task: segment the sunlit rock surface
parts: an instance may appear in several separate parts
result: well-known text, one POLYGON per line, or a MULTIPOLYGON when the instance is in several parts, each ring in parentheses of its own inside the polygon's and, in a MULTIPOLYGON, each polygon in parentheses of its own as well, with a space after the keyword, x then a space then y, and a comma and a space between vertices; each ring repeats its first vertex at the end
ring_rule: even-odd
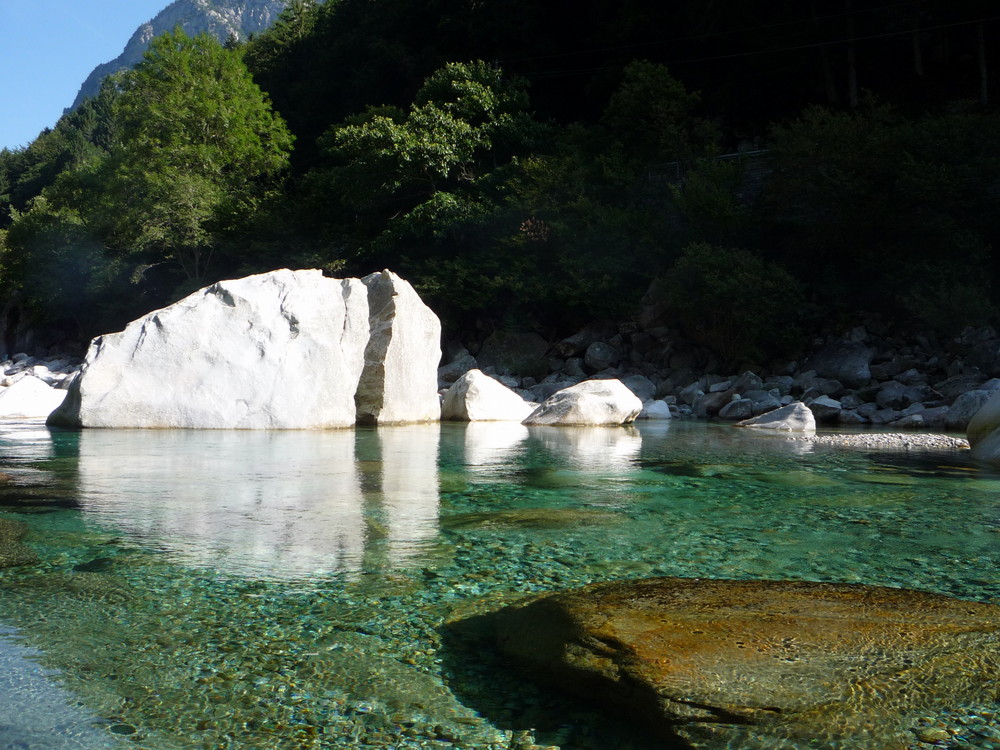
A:
POLYGON ((290 271, 286 269, 211 285, 170 306, 133 321, 121 332, 100 336, 91 343, 81 375, 74 382, 64 403, 49 416, 50 425, 77 427, 210 428, 221 429, 309 429, 347 427, 359 420, 378 423, 436 420, 439 415, 436 372, 440 351, 440 323, 407 283, 388 271, 360 279, 330 279, 317 270, 290 271))
POLYGON ((0 418, 44 418, 60 405, 66 397, 66 391, 52 387, 40 379, 29 375, 18 380, 10 386, 0 389, 0 418))
POLYGON ((680 736, 695 747, 734 750, 813 747, 881 750, 904 748, 914 740, 913 729, 921 713, 974 700, 988 703, 1000 696, 1000 607, 914 591, 845 584, 664 578, 599 584, 548 596, 502 610, 496 618, 499 647, 532 676, 617 711, 628 711, 667 736, 680 736))
POLYGON ((367 289, 370 320, 370 336, 364 354, 365 365, 356 392, 357 419, 362 422, 386 424, 432 421, 440 418, 440 403, 437 393, 437 370, 441 356, 441 327, 439 319, 421 300, 410 284, 389 270, 365 276, 361 281, 367 289))
POLYGON ((480 421, 522 421, 534 410, 534 406, 525 400, 519 395, 495 379, 477 369, 472 369, 465 373, 455 381, 445 394, 442 406, 442 419, 448 420, 473 422, 480 421))
POLYGON ((642 411, 642 402, 620 380, 588 380, 556 392, 536 408, 523 422, 528 425, 618 425, 633 422, 642 411))
POLYGON ((789 432, 799 432, 808 433, 815 432, 816 426, 815 414, 802 402, 796 402, 748 419, 739 422, 734 426, 789 432))

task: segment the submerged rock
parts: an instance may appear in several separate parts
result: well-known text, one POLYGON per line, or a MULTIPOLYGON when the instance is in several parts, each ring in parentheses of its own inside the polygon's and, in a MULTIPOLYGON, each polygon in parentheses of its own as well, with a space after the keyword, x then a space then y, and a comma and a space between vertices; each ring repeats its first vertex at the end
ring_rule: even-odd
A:
POLYGON ((633 422, 642 411, 642 402, 620 380, 589 380, 561 390, 549 397, 522 422, 528 425, 619 425, 633 422))
POLYGON ((1000 607, 916 591, 833 583, 662 578, 598 584, 542 597, 501 610, 494 618, 499 648, 532 676, 613 710, 626 710, 667 737, 679 736, 698 747, 741 750, 811 746, 839 748, 844 741, 869 750, 905 747, 920 714, 971 700, 986 704, 1000 696, 1000 607))
POLYGON ((20 521, 5 519, 0 519, 0 569, 20 566, 36 562, 38 558, 34 551, 21 540, 27 535, 28 529, 26 524, 20 521))

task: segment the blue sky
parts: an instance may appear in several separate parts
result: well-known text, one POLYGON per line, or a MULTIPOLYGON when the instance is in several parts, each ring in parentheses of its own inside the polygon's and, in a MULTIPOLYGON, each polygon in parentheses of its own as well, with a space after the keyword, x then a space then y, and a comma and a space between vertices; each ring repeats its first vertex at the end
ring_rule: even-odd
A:
POLYGON ((170 4, 171 0, 0 0, 0 96, 0 148, 12 148, 27 145, 45 128, 54 125, 66 107, 71 105, 83 81, 96 65, 112 60, 120 54, 134 30, 170 4))

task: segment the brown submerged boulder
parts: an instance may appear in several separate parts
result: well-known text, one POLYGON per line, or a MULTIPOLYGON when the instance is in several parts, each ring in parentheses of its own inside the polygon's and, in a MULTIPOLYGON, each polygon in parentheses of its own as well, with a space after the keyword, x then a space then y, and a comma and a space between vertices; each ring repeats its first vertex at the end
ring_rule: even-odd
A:
POLYGON ((680 738, 688 747, 743 749, 808 747, 878 750, 904 748, 915 740, 916 717, 965 702, 984 703, 1000 698, 1000 607, 909 590, 831 583, 660 578, 599 584, 541 597, 499 611, 496 624, 500 648, 532 676, 617 711, 630 712, 667 737, 680 738))

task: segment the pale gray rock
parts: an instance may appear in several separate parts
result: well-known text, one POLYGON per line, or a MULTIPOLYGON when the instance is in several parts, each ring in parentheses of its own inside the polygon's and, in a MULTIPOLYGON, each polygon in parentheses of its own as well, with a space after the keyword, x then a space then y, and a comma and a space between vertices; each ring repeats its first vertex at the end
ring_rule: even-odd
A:
POLYGON ((981 407, 994 395, 994 391, 979 389, 963 393, 956 398, 949 409, 945 421, 948 430, 964 431, 981 407))
POLYGON ((650 379, 642 375, 627 375, 619 379, 642 401, 645 402, 653 398, 656 391, 656 386, 650 379))
MULTIPOLYGON (((370 326, 367 288, 360 279, 326 279, 319 270, 283 270, 217 283, 130 323, 123 331, 98 337, 90 345, 81 375, 75 380, 63 404, 49 416, 49 423, 62 426, 113 427, 281 429, 347 427, 356 422, 355 393, 364 368, 370 326)), ((430 396, 437 408, 436 365, 430 368, 430 396)))
POLYGON ((814 414, 806 405, 798 401, 770 412, 739 422, 735 426, 790 432, 814 432, 816 428, 816 422, 814 414))
POLYGON ((26 375, 10 386, 0 390, 0 418, 44 418, 61 405, 67 394, 66 390, 56 389, 34 375, 26 375))
POLYGON ((889 408, 901 410, 914 403, 919 402, 924 398, 925 390, 915 386, 909 386, 895 380, 884 382, 876 395, 875 402, 883 409, 889 408))
POLYGON ((749 370, 743 373, 733 381, 732 386, 737 392, 742 393, 749 391, 764 389, 764 383, 761 377, 749 370))
POLYGON ((866 346, 857 342, 842 342, 826 346, 810 358, 804 368, 815 370, 820 377, 837 380, 846 386, 854 388, 864 385, 871 379, 870 365, 874 353, 866 346))
POLYGON ((453 421, 522 421, 534 410, 535 406, 495 379, 477 369, 473 369, 465 373, 449 388, 444 397, 441 412, 441 419, 453 421))
POLYGON ((808 408, 812 411, 817 421, 821 423, 829 423, 836 422, 843 409, 841 402, 824 395, 814 399, 807 404, 808 408))
POLYGON ((673 418, 668 403, 663 400, 649 400, 644 403, 638 419, 659 420, 667 420, 673 418))
POLYGON ((721 408, 718 413, 718 418, 726 420, 743 420, 751 417, 753 413, 753 402, 747 398, 737 398, 732 400, 721 408))
POLYGON ((409 283, 390 271, 386 270, 365 276, 361 281, 367 289, 370 333, 364 356, 365 366, 359 381, 355 398, 357 420, 364 423, 391 424, 436 421, 440 416, 440 404, 437 394, 437 370, 441 355, 441 327, 439 319, 422 301, 409 283))
POLYGON ((630 423, 636 419, 642 410, 642 403, 620 380, 589 380, 559 391, 547 399, 522 422, 528 425, 617 425, 630 423))
POLYGON ((478 368, 478 363, 475 357, 474 357, 466 351, 449 363, 438 368, 437 374, 439 385, 453 383, 470 370, 478 368))
POLYGON ((595 341, 588 346, 584 355, 584 362, 587 368, 592 372, 598 372, 609 368, 618 364, 621 358, 621 353, 614 347, 607 343, 600 341, 595 341))

